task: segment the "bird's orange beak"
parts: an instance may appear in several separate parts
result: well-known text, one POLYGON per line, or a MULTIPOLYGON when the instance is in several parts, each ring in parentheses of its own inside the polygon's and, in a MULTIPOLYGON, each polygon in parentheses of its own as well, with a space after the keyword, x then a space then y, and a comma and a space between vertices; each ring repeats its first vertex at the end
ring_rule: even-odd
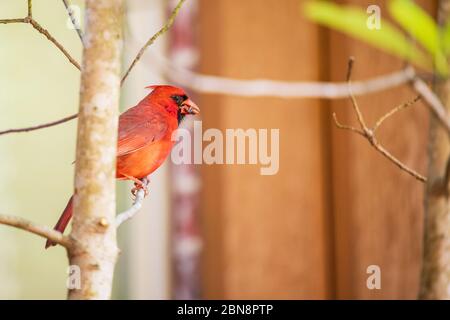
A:
POLYGON ((195 115, 200 113, 200 109, 192 100, 188 99, 184 101, 181 106, 181 112, 182 114, 186 114, 195 115))

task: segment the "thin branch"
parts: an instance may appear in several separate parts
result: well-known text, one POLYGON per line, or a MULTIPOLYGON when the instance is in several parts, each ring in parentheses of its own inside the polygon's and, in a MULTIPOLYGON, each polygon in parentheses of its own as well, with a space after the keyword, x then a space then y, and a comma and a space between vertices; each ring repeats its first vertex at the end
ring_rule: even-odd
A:
POLYGON ((422 79, 415 77, 411 83, 412 88, 419 94, 429 107, 434 115, 436 116, 447 131, 450 135, 450 118, 444 106, 441 101, 422 79))
POLYGON ((84 47, 84 45, 83 34, 81 30, 80 24, 76 19, 73 13, 67 0, 62 0, 73 25, 84 47))
MULTIPOLYGON (((27 12, 27 16, 25 18, 11 19, 4 19, 0 20, 0 24, 21 23, 28 23, 36 30, 43 35, 50 41, 66 56, 70 63, 74 65, 78 70, 81 70, 79 63, 74 59, 62 45, 44 28, 35 20, 32 17, 32 1, 28 0, 27 12)), ((0 135, 22 132, 27 132, 41 129, 46 128, 60 124, 71 120, 76 118, 78 114, 74 114, 55 121, 34 126, 28 127, 11 129, 0 131, 0 135)), ((72 17, 70 9, 68 14, 72 17)), ((64 4, 68 3, 64 0, 64 4)))
MULTIPOLYGON (((328 99, 349 98, 348 82, 325 82, 305 81, 295 82, 281 81, 266 79, 252 79, 246 80, 200 74, 174 65, 165 58, 155 56, 160 62, 160 67, 169 78, 172 81, 184 87, 200 93, 219 94, 249 97, 304 98, 323 98, 328 99)), ((416 74, 411 66, 407 68, 391 73, 361 81, 354 81, 352 84, 353 95, 358 96, 390 89, 410 82, 416 74)))
MULTIPOLYGON (((128 220, 132 218, 138 213, 142 206, 143 201, 146 195, 146 192, 144 188, 142 188, 137 191, 136 196, 136 197, 132 206, 127 210, 121 213, 116 216, 116 226, 117 228, 123 223, 128 220)), ((144 186, 147 187, 149 183, 149 178, 144 178, 142 181, 144 186)))
POLYGON ((349 96, 350 96, 352 103, 352 105, 357 116, 359 122, 361 126, 361 129, 365 130, 364 129, 366 126, 363 116, 360 110, 355 97, 353 93, 352 94, 351 76, 353 68, 354 62, 354 57, 350 57, 348 63, 348 67, 346 79, 347 80, 349 96))
POLYGON ((164 26, 148 40, 138 53, 127 70, 122 78, 121 83, 122 85, 135 65, 140 59, 148 47, 152 45, 156 39, 168 31, 173 24, 175 20, 175 19, 179 12, 181 7, 185 1, 186 0, 180 0, 170 15, 169 18, 164 26))
POLYGON ((15 19, 2 19, 0 20, 0 24, 4 24, 17 23, 28 23, 28 22, 27 18, 17 18, 15 19))
POLYGON ((336 126, 341 129, 349 130, 359 134, 366 138, 374 148, 378 151, 389 160, 398 166, 402 170, 413 176, 413 177, 422 182, 426 182, 428 180, 423 176, 414 170, 408 167, 395 157, 388 151, 378 142, 373 134, 372 130, 366 127, 364 132, 363 132, 355 128, 350 126, 346 126, 339 124, 337 119, 338 118, 334 117, 336 126))
POLYGON ((42 34, 50 41, 64 54, 71 64, 75 66, 78 70, 82 70, 79 64, 68 52, 49 32, 45 29, 35 20, 31 18, 29 22, 35 30, 42 34))
POLYGON ((353 56, 350 56, 348 61, 346 77, 346 81, 348 84, 351 80, 351 76, 353 71, 353 69, 355 58, 353 56))
POLYGON ((27 12, 27 16, 24 18, 8 19, 4 19, 0 20, 0 24, 23 23, 27 23, 31 25, 37 31, 42 34, 60 50, 64 54, 71 64, 72 64, 79 70, 81 70, 79 63, 73 58, 60 42, 59 42, 44 28, 35 20, 33 19, 32 14, 32 1, 28 0, 27 12))
POLYGON ((0 214, 0 224, 6 225, 18 228, 40 236, 50 240, 64 247, 68 248, 72 245, 72 241, 69 237, 64 235, 60 232, 49 228, 45 226, 38 225, 26 219, 14 216, 0 214))
POLYGON ((373 128, 373 129, 374 134, 379 127, 380 127, 383 122, 392 116, 396 113, 411 106, 421 98, 421 96, 419 95, 412 100, 402 104, 392 109, 381 117, 376 123, 373 128))
POLYGON ((372 128, 367 127, 363 115, 351 90, 351 82, 350 78, 354 59, 350 59, 347 76, 347 81, 349 85, 349 92, 354 110, 357 116, 358 122, 361 128, 361 130, 351 126, 342 125, 338 120, 336 114, 333 114, 333 116, 335 123, 338 128, 351 131, 360 135, 367 139, 372 146, 381 154, 401 169, 409 174, 421 182, 427 182, 426 178, 414 170, 410 168, 395 157, 378 142, 375 136, 376 129, 387 119, 398 111, 411 105, 419 99, 417 98, 410 102, 403 104, 398 107, 391 110, 380 118, 376 123, 374 127, 372 128))
POLYGON ((27 17, 32 18, 32 0, 27 0, 27 17))
POLYGON ((77 118, 78 114, 74 114, 69 116, 55 121, 42 124, 34 126, 20 128, 10 129, 2 131, 0 131, 0 135, 3 135, 12 133, 27 132, 41 129, 50 127, 67 122, 73 119, 77 118))
POLYGON ((424 183, 428 180, 423 176, 414 170, 408 167, 395 157, 380 144, 374 138, 373 147, 377 150, 384 156, 399 167, 400 169, 405 171, 414 177, 418 180, 424 183))
POLYGON ((336 126, 340 129, 348 130, 356 133, 364 137, 365 137, 364 132, 361 130, 352 126, 345 125, 341 124, 337 118, 337 117, 336 113, 333 113, 333 118, 336 126))

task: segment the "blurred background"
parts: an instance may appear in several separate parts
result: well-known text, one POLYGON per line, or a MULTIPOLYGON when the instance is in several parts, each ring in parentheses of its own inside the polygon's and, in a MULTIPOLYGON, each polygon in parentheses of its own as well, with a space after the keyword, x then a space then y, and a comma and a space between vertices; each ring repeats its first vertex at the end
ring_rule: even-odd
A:
MULTIPOLYGON (((277 175, 261 176, 258 165, 173 165, 170 160, 152 176, 149 196, 139 214, 119 230, 121 254, 115 277, 114 299, 170 299, 174 298, 263 299, 415 299, 418 291, 421 254, 423 207, 423 185, 387 161, 360 137, 335 128, 330 114, 336 111, 342 122, 357 124, 348 99, 335 100, 246 97, 189 91, 202 110, 203 129, 250 128, 280 129, 280 167, 277 175), (381 271, 381 289, 369 290, 366 284, 369 265, 378 265, 381 271)), ((309 22, 303 16, 300 0, 187 0, 172 29, 148 50, 122 87, 122 110, 135 105, 147 92, 145 86, 157 83, 176 83, 177 74, 170 71, 168 64, 205 74, 240 79, 268 79, 286 81, 344 81, 349 55, 356 57, 353 79, 365 79, 402 69, 403 62, 351 38, 309 22)), ((0 130, 48 122, 75 113, 78 107, 79 73, 54 46, 27 24, 0 25, 0 130)), ((72 193, 76 129, 75 120, 49 129, 0 137, 0 213, 18 215, 52 227, 72 193)), ((16 229, 0 226, 0 299, 64 299, 66 294, 67 260, 63 248, 44 249, 44 240, 16 229)), ((392 153, 420 173, 426 174, 427 110, 419 103, 384 124, 378 137, 392 153)), ((164 23, 175 2, 159 0, 129 0, 126 13, 124 66, 128 66, 140 48, 164 23)), ((62 1, 34 0, 33 17, 52 33, 77 60, 81 61, 81 43, 71 25, 62 1)), ((368 122, 372 123, 389 109, 414 97, 407 85, 357 98, 368 122)), ((26 16, 26 1, 1 0, 0 19, 26 16)), ((131 204, 130 185, 121 181, 118 185, 118 211, 126 208, 131 204)), ((337 1, 357 5, 364 9, 373 4, 380 5, 383 18, 386 1, 363 1, 337 1)), ((416 1, 432 13, 436 10, 435 1, 416 1)), ((73 0, 71 4, 83 10, 83 0, 73 0)))

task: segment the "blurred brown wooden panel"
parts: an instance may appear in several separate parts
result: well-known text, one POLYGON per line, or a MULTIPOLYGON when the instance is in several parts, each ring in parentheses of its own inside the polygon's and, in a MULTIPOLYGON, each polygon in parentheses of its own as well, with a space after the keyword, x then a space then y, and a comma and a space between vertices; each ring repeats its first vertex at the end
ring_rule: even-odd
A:
MULTIPOLYGON (((258 175, 257 168, 249 166, 203 166, 204 183, 202 219, 205 238, 203 285, 205 298, 415 298, 418 290, 421 252, 423 205, 423 185, 387 161, 360 137, 336 129, 331 119, 331 111, 336 111, 342 122, 356 124, 350 103, 346 100, 328 102, 311 100, 250 99, 209 95, 202 98, 204 126, 222 128, 280 128, 280 172, 270 177, 258 175), (367 269, 371 265, 381 266, 381 290, 370 290, 366 287, 367 269)), ((205 73, 248 79, 262 77, 284 80, 344 80, 348 58, 351 54, 357 58, 353 79, 363 79, 403 68, 403 63, 366 45, 337 33, 318 28, 301 18, 298 0, 245 0, 202 0, 200 4, 200 46, 202 58, 201 71, 205 73)), ((388 120, 379 131, 379 139, 394 155, 419 172, 426 174, 427 111, 423 104, 419 103, 388 120)), ((387 110, 414 97, 414 93, 406 86, 357 99, 370 125, 387 110)), ((384 6, 386 1, 352 1, 365 9, 370 4, 381 4, 383 18, 388 16, 384 6)), ((431 1, 421 1, 430 10, 434 9, 431 1)))
MULTIPOLYGON (((332 124, 332 152, 333 210, 335 218, 335 235, 337 298, 392 299, 413 299, 417 297, 419 282, 421 251, 423 211, 423 184, 403 172, 376 152, 367 142, 360 137, 337 129, 332 124), (381 269, 381 290, 369 290, 366 286, 367 275, 366 270, 369 265, 378 265, 381 269)), ((386 122, 379 130, 379 140, 396 156, 409 166, 426 175, 427 111, 421 102, 413 107, 398 114, 386 122)), ((331 32, 330 43, 331 53, 329 61, 331 80, 340 81, 345 79, 347 59, 351 55, 356 58, 353 79, 363 79, 401 69, 404 63, 366 45, 337 33, 331 32)), ((391 108, 413 98, 415 94, 405 85, 388 91, 357 98, 369 125, 391 108)), ((357 124, 349 101, 332 101, 332 108, 338 115, 342 123, 357 124)), ((387 18, 386 1, 342 1, 342 3, 352 3, 365 8, 372 3, 380 5, 383 18, 387 18)), ((431 11, 432 1, 419 1, 431 11)))
MULTIPOLYGON (((201 101, 204 127, 229 128, 280 128, 280 171, 274 176, 260 176, 258 166, 238 165, 216 165, 203 167, 204 184, 202 198, 202 219, 205 241, 203 271, 203 289, 205 298, 333 298, 333 290, 329 220, 329 176, 327 154, 330 147, 322 103, 316 100, 261 99, 211 95, 202 97, 201 101)), ((200 5, 200 27, 201 71, 205 73, 247 79, 262 77, 284 80, 318 80, 320 76, 321 54, 319 28, 303 20, 300 15, 300 6, 298 0, 245 0, 201 0, 200 5)))

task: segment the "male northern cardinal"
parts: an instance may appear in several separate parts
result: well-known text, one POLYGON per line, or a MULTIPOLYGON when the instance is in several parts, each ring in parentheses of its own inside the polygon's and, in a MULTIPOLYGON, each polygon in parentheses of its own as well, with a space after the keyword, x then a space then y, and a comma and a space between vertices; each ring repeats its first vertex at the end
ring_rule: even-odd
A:
MULTIPOLYGON (((120 180, 130 180, 134 181, 137 189, 145 187, 141 180, 157 169, 164 161, 168 155, 174 143, 171 139, 172 134, 186 114, 198 114, 200 110, 195 103, 190 100, 182 89, 173 86, 163 85, 149 86, 154 90, 135 106, 122 113, 119 118, 119 124, 116 171, 116 178, 120 180)), ((62 233, 65 229, 72 216, 73 207, 72 196, 54 228, 62 233)), ((55 245, 52 241, 47 240, 45 248, 55 245)))

